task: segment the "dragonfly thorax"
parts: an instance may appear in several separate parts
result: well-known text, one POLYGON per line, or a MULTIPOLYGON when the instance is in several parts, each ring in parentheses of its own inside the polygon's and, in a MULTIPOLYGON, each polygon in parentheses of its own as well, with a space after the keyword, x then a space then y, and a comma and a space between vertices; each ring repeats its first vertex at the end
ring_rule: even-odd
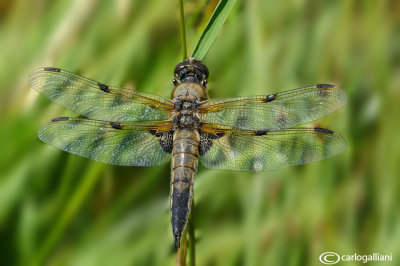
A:
POLYGON ((200 123, 199 119, 195 116, 191 115, 186 115, 180 114, 182 115, 177 116, 175 120, 174 121, 177 127, 183 129, 197 129, 200 124, 200 123))
POLYGON ((173 115, 173 121, 174 125, 178 128, 190 128, 197 129, 199 125, 200 121, 198 113, 198 109, 199 103, 197 97, 189 96, 180 96, 175 99, 174 103, 175 111, 173 115))
POLYGON ((199 103, 198 99, 195 97, 177 97, 177 99, 175 99, 174 104, 175 111, 181 112, 186 111, 190 111, 197 110, 199 103))

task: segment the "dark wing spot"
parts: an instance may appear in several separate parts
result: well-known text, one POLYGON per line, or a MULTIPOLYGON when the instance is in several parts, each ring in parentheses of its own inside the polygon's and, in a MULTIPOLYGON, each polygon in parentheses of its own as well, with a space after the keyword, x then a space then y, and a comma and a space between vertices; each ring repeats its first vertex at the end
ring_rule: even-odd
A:
POLYGON ((219 133, 218 132, 215 136, 215 138, 220 138, 224 136, 226 134, 222 132, 219 133))
POLYGON ((213 143, 212 140, 212 138, 210 138, 210 134, 205 133, 201 131, 200 132, 199 131, 200 135, 199 154, 201 155, 204 155, 211 147, 213 143))
POLYGON ((149 130, 148 132, 153 135, 157 137, 161 137, 164 133, 161 133, 156 130, 149 130))
POLYGON ((156 137, 159 137, 159 140, 158 140, 162 148, 165 152, 170 153, 172 152, 173 144, 173 131, 161 132, 161 133, 156 130, 155 130, 152 129, 147 131, 152 135, 156 137))
POLYGON ((168 153, 171 153, 173 148, 173 135, 172 131, 168 131, 161 134, 159 132, 158 136, 161 136, 159 140, 159 142, 164 151, 168 153))
POLYGON ((330 84, 318 84, 317 83, 316 88, 335 88, 335 86, 330 84))
POLYGON ((58 72, 62 71, 58 68, 50 67, 46 67, 42 69, 46 70, 44 71, 58 72))
POLYGON ((314 128, 315 131, 318 132, 329 134, 334 134, 334 132, 330 130, 322 128, 314 128))
POLYGON ((200 155, 204 155, 211 148, 213 144, 213 140, 218 139, 224 136, 226 134, 222 132, 221 132, 214 135, 214 134, 207 133, 202 131, 199 131, 200 135, 200 140, 199 151, 200 155))
POLYGON ((99 82, 97 82, 97 84, 100 88, 101 90, 107 93, 111 93, 110 92, 109 86, 106 85, 99 82))
POLYGON ((265 135, 268 133, 268 130, 256 130, 258 131, 254 131, 254 135, 256 136, 260 136, 265 135))
POLYGON ((262 100, 265 102, 270 102, 276 99, 277 95, 275 94, 270 94, 272 95, 265 96, 267 97, 262 100))
POLYGON ((115 129, 119 129, 118 130, 122 129, 122 125, 120 123, 114 122, 109 122, 110 126, 115 129))
POLYGON ((70 119, 69 117, 59 117, 51 119, 51 122, 64 121, 66 121, 70 119))

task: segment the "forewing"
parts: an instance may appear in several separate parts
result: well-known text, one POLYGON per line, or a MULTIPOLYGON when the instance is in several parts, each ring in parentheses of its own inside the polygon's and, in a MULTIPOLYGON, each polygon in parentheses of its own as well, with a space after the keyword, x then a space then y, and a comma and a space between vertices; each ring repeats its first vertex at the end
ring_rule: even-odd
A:
POLYGON ((61 105, 88 118, 113 121, 119 122, 134 121, 167 120, 173 108, 173 104, 170 100, 158 96, 129 89, 125 89, 106 85, 84 77, 56 68, 43 68, 33 71, 29 77, 29 83, 35 90, 61 105))
POLYGON ((202 164, 206 167, 216 169, 242 171, 250 171, 255 172, 273 170, 292 166, 305 164, 326 159, 341 153, 346 150, 346 142, 341 136, 327 129, 315 128, 295 128, 278 131, 272 131, 220 130, 217 134, 223 137, 216 137, 212 141, 212 145, 201 159, 202 164))
POLYGON ((243 97, 223 99, 212 99, 202 103, 199 107, 199 111, 202 115, 203 121, 241 129, 257 130, 262 129, 280 129, 293 127, 299 125, 316 120, 333 112, 343 107, 346 103, 346 93, 339 88, 328 84, 318 84, 318 85, 296 89, 266 96, 243 97))
POLYGON ((109 122, 85 119, 61 117, 53 119, 49 122, 41 127, 38 134, 41 140, 53 146, 68 152, 101 162, 115 165, 130 166, 147 166, 158 165, 168 161, 170 157, 168 153, 164 151, 159 142, 159 137, 155 136, 154 132, 161 132, 171 130, 170 122, 160 122, 152 124, 148 123, 127 123, 123 124, 115 122, 109 122), (153 130, 153 134, 149 133, 153 130))

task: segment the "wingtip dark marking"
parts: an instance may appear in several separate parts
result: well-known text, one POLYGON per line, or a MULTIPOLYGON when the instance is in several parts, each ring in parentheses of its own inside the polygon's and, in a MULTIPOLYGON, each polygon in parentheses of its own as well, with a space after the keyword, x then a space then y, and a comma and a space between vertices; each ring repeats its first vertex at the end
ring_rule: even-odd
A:
POLYGON ((110 89, 108 85, 103 84, 99 82, 97 82, 97 84, 101 90, 107 93, 110 93, 110 89))
POLYGON ((70 119, 69 117, 59 117, 51 119, 51 122, 66 121, 70 119))
POLYGON ((43 70, 53 72, 60 72, 61 70, 61 69, 53 67, 44 67, 43 70))
POLYGON ((322 128, 314 128, 314 131, 322 133, 330 134, 334 134, 334 132, 330 130, 322 128))
POLYGON ((115 129, 119 129, 118 130, 122 129, 122 125, 120 123, 114 122, 109 122, 110 126, 115 129))
POLYGON ((318 84, 317 83, 316 88, 335 88, 335 86, 330 84, 318 84))
POLYGON ((254 130, 254 135, 257 136, 262 136, 267 134, 268 132, 268 130, 256 130, 255 132, 254 130))
POLYGON ((277 95, 278 94, 270 94, 272 95, 268 95, 262 100, 265 102, 270 102, 276 99, 277 95))

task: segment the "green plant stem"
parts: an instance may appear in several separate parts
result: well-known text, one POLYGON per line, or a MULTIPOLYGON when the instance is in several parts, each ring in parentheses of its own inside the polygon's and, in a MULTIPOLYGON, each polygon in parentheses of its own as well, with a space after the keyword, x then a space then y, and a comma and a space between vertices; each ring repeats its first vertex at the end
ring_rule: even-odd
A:
POLYGON ((190 213, 187 228, 188 226, 188 232, 189 240, 188 238, 189 252, 189 264, 190 266, 194 266, 195 264, 195 241, 194 222, 194 210, 195 206, 194 201, 194 197, 193 199, 190 213))
POLYGON ((186 262, 187 250, 188 244, 186 234, 187 230, 185 229, 181 237, 180 247, 177 252, 177 266, 186 266, 186 262))
POLYGON ((182 51, 183 60, 187 58, 187 54, 186 37, 185 28, 184 15, 184 11, 183 0, 179 0, 180 10, 180 15, 181 33, 182 51))

